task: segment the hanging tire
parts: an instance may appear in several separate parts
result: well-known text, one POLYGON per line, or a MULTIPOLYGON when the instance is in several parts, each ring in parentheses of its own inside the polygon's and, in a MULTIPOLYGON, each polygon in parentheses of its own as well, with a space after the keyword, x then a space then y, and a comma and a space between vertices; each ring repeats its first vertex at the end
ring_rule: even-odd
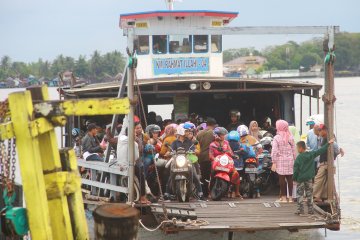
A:
POLYGON ((176 195, 179 202, 188 202, 189 200, 189 193, 191 190, 188 185, 187 180, 183 179, 184 180, 176 180, 176 195))
POLYGON ((214 185, 211 190, 211 196, 212 200, 217 201, 221 200, 222 197, 227 193, 228 189, 228 183, 224 180, 220 178, 216 178, 215 181, 214 185))

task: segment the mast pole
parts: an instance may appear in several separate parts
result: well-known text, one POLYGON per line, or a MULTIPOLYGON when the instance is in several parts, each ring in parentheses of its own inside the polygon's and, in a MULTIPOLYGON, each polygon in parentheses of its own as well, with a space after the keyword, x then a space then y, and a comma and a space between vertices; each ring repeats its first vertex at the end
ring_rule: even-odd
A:
MULTIPOLYGON (((325 92, 323 98, 324 104, 324 108, 325 124, 328 129, 327 139, 328 141, 334 137, 334 104, 336 100, 334 93, 334 70, 335 56, 332 52, 335 50, 334 37, 334 27, 328 27, 328 32, 323 44, 325 56, 325 62, 324 60, 325 68, 325 92)), ((328 149, 327 156, 327 163, 328 167, 327 176, 327 189, 328 201, 331 202, 334 200, 334 191, 335 187, 334 180, 334 148, 332 144, 328 149)))
POLYGON ((174 0, 167 0, 168 5, 168 9, 171 11, 175 10, 174 9, 174 0))
MULTIPOLYGON (((131 203, 134 201, 134 186, 135 164, 135 146, 134 141, 135 143, 134 122, 134 105, 130 103, 130 110, 128 114, 128 153, 129 169, 128 198, 128 202, 131 203)), ((128 34, 128 53, 129 57, 127 76, 128 77, 127 84, 127 96, 131 103, 133 103, 134 99, 134 73, 135 69, 133 64, 132 64, 134 49, 133 43, 134 35, 133 29, 130 28, 128 34)))

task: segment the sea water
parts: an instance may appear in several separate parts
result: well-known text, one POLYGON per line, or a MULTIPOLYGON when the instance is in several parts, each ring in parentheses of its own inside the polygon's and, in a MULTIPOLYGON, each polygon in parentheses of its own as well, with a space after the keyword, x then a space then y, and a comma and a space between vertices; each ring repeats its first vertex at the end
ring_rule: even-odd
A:
MULTIPOLYGON (((238 234, 234 234, 234 240, 244 239, 249 240, 271 240, 292 239, 297 240, 304 239, 312 239, 316 240, 325 239, 333 240, 344 239, 360 239, 360 165, 358 160, 360 159, 360 152, 358 148, 360 145, 360 131, 359 127, 360 119, 360 77, 354 77, 350 78, 338 78, 335 80, 336 110, 336 120, 335 131, 339 144, 345 151, 345 156, 336 160, 337 172, 335 177, 337 190, 340 196, 342 215, 341 230, 337 232, 327 231, 327 238, 325 238, 325 229, 311 230, 304 230, 297 233, 290 233, 287 231, 265 232, 261 232, 250 234, 244 233, 238 234)), ((213 239, 228 239, 224 234, 202 234, 193 232, 176 235, 164 235, 159 232, 157 233, 147 233, 148 239, 164 239, 168 240, 173 239, 183 239, 191 237, 192 240, 202 239, 211 237, 213 239)), ((303 123, 309 115, 309 109, 308 105, 309 101, 307 97, 303 97, 303 123)), ((0 89, 0 101, 6 99, 8 94, 15 91, 21 91, 24 89, 0 89)), ((297 125, 300 130, 299 115, 300 99, 297 95, 295 101, 297 125)), ((56 88, 50 88, 50 97, 55 100, 59 98, 56 88)), ((323 84, 323 79, 304 79, 306 81, 323 84)), ((312 100, 312 114, 316 114, 316 101, 312 100)), ((323 105, 320 101, 320 113, 323 113, 323 105)), ((303 126, 303 133, 307 131, 306 126, 303 126)), ((57 128, 58 138, 60 139, 59 128, 57 128)), ((144 237, 145 233, 140 235, 144 237)))

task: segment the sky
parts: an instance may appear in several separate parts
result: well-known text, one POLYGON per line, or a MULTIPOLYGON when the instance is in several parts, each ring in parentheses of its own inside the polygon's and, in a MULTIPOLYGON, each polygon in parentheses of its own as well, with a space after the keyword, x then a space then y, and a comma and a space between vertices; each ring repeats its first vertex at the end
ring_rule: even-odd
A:
MULTIPOLYGON (((80 54, 90 57, 94 50, 98 50, 103 53, 115 50, 125 52, 126 44, 126 38, 122 36, 122 31, 118 26, 120 14, 134 12, 156 10, 165 10, 166 6, 164 0, 35 0, 0 0, 0 56, 9 55, 13 61, 35 61, 40 58, 47 60, 52 60, 60 54, 77 58, 80 54)), ((270 26, 283 25, 287 26, 298 25, 339 25, 342 31, 353 32, 360 32, 360 0, 254 0, 250 1, 236 0, 183 0, 175 4, 175 10, 214 10, 235 11, 239 12, 238 18, 232 22, 230 26, 270 26)), ((280 44, 292 40, 300 42, 315 36, 282 35, 284 36, 228 36, 224 38, 224 49, 230 48, 251 47, 261 49, 269 45, 280 44)))

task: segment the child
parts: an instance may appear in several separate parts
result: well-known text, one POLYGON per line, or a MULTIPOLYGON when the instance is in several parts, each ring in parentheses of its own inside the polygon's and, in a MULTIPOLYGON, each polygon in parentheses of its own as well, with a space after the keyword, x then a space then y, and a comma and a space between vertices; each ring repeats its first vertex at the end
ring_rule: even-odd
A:
POLYGON ((316 157, 327 151, 329 144, 331 144, 335 141, 332 138, 329 142, 319 149, 315 151, 306 152, 306 145, 304 141, 301 141, 296 144, 299 154, 296 159, 294 163, 293 180, 297 182, 297 194, 298 198, 297 205, 297 212, 295 213, 301 216, 304 215, 303 196, 305 192, 305 194, 307 199, 308 211, 310 215, 314 214, 313 205, 313 190, 312 179, 315 177, 314 160, 316 157))

